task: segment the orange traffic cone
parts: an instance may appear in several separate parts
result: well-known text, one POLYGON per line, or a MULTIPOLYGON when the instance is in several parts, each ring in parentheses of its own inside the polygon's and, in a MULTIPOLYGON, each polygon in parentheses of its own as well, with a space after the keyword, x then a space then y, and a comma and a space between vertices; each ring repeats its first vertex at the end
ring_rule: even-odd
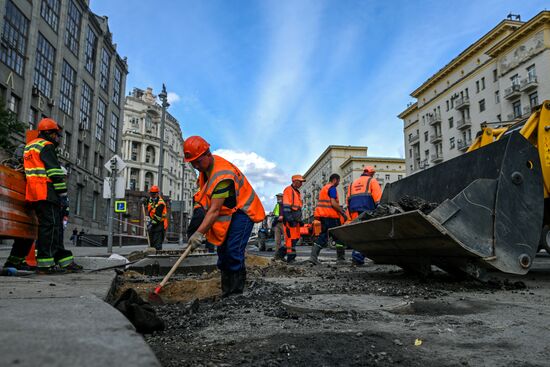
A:
POLYGON ((37 266, 36 256, 35 243, 33 242, 32 246, 28 254, 25 259, 27 265, 35 267, 37 266))

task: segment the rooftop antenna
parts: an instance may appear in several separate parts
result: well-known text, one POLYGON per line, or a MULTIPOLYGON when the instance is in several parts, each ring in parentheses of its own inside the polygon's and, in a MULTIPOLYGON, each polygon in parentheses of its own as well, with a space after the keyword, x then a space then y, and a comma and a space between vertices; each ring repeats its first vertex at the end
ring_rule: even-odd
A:
POLYGON ((513 20, 514 17, 516 21, 521 21, 521 15, 519 14, 514 14, 510 12, 507 16, 507 19, 512 20, 513 20))

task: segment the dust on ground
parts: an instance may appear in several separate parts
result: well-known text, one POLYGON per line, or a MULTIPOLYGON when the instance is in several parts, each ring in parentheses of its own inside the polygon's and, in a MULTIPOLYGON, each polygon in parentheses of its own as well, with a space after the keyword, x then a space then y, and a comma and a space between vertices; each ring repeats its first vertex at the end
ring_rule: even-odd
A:
MULTIPOLYGON (((215 296, 191 301, 157 306, 157 312, 166 322, 167 330, 144 337, 164 366, 473 366, 547 366, 550 349, 544 336, 550 333, 550 258, 546 258, 548 267, 523 277, 511 277, 497 274, 490 283, 482 283, 473 280, 459 281, 442 272, 436 272, 426 279, 407 274, 392 266, 380 266, 369 263, 364 268, 325 262, 321 266, 274 264, 261 267, 255 266, 248 269, 247 288, 244 295, 223 299, 215 296), (386 299, 392 297, 410 305, 395 312, 376 310, 356 313, 352 308, 342 312, 328 312, 320 308, 301 312, 285 307, 283 300, 325 294, 347 294, 386 299)), ((210 274, 208 279, 218 279, 220 274, 210 274)))

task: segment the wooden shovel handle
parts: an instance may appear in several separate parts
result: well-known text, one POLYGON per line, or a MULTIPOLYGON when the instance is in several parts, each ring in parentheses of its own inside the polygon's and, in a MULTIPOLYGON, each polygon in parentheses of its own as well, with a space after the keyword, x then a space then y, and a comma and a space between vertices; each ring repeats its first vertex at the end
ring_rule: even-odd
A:
POLYGON ((192 250, 192 246, 188 246, 186 249, 173 266, 160 283, 159 288, 162 288, 173 274, 179 266, 183 260, 187 257, 192 250))

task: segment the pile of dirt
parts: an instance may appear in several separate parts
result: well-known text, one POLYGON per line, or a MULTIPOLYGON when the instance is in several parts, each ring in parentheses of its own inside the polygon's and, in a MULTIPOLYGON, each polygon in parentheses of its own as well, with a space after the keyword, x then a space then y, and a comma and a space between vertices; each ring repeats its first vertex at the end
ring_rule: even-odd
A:
POLYGON ((425 214, 428 214, 436 208, 440 204, 433 202, 429 202, 421 198, 412 196, 403 196, 396 202, 390 202, 386 204, 380 204, 373 212, 366 212, 361 215, 361 220, 366 220, 383 217, 396 214, 417 210, 419 210, 425 214))

